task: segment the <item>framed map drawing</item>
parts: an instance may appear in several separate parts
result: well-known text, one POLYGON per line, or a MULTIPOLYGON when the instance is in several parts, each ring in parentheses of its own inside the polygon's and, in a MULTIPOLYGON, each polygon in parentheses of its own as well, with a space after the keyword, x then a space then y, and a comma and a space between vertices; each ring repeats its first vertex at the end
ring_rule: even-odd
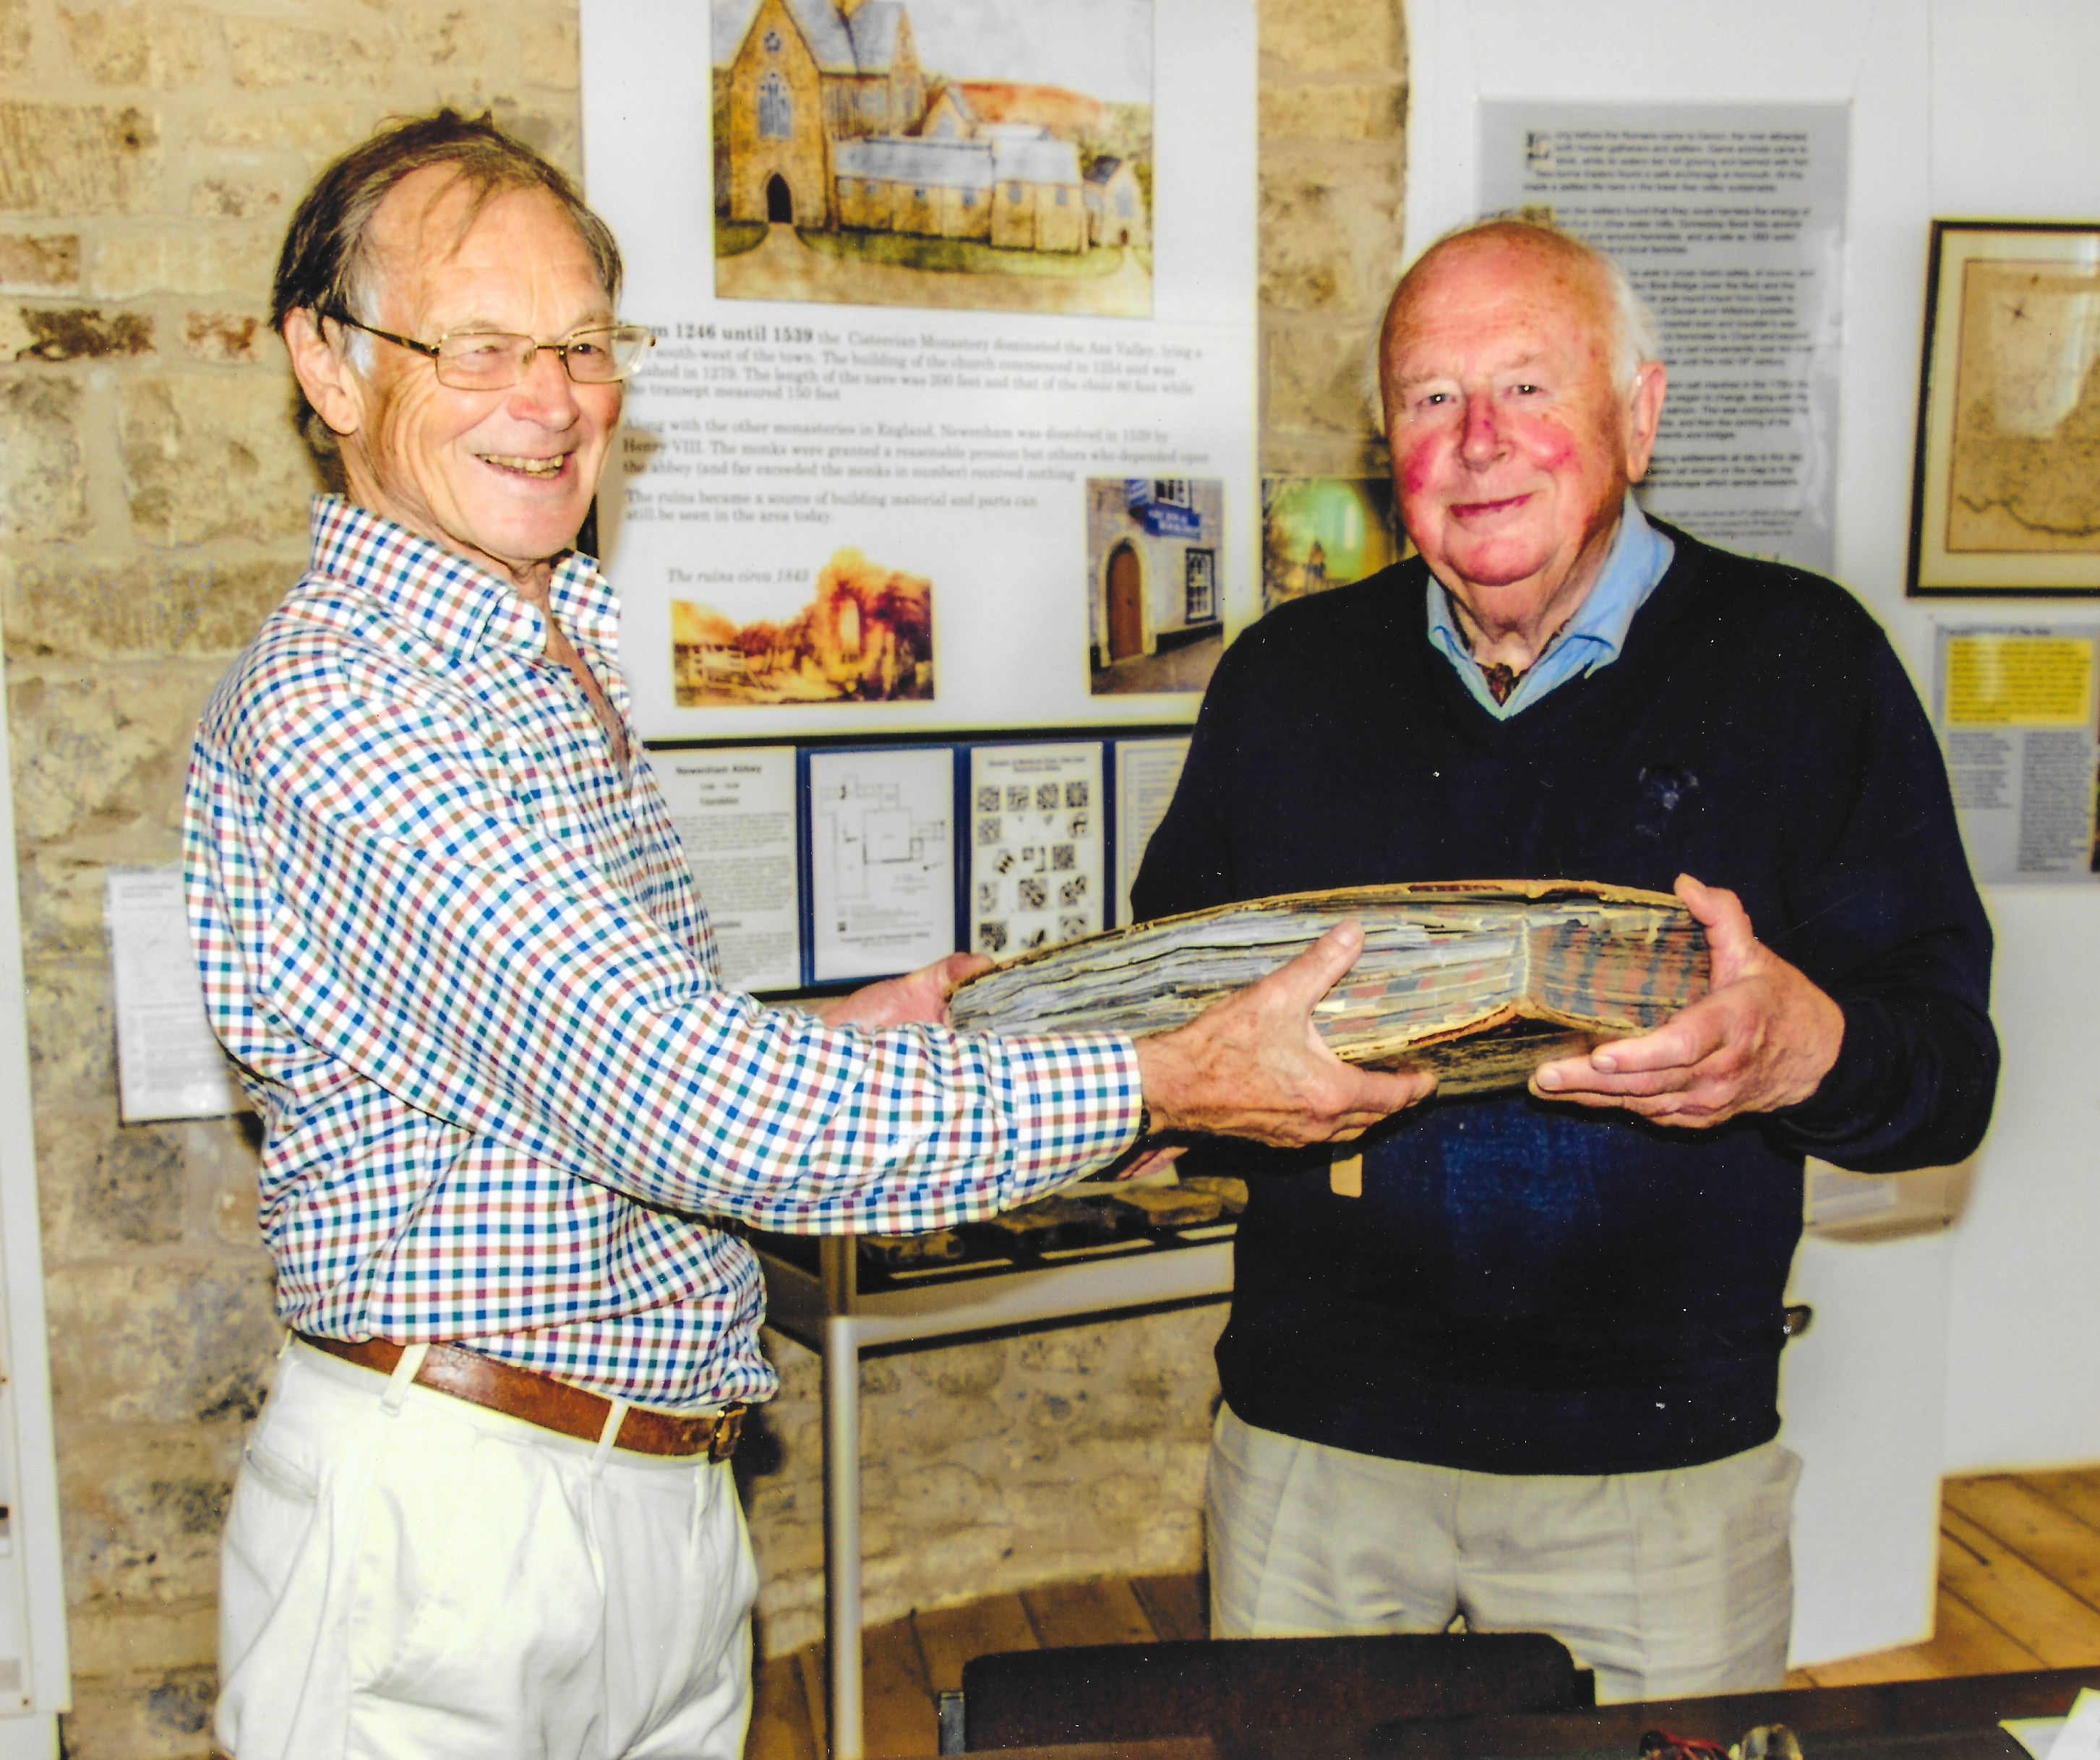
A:
POLYGON ((1933 226, 1908 586, 1912 596, 2100 596, 2100 223, 1938 221, 1933 226))

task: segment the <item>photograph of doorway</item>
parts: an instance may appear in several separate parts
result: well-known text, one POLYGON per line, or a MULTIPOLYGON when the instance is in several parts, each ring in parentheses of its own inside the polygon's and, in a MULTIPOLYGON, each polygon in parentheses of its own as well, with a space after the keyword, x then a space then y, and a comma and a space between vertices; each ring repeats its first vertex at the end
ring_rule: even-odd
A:
POLYGON ((1095 695, 1202 691, 1224 647, 1223 593, 1219 567, 1224 509, 1224 485, 1219 479, 1092 479, 1088 481, 1090 693, 1095 695))

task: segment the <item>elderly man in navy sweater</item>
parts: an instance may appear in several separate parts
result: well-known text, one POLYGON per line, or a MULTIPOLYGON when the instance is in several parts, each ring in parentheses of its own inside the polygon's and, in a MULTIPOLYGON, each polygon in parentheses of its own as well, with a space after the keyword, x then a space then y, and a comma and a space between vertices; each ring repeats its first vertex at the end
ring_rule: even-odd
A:
POLYGON ((1445 878, 1573 877, 1676 891, 1708 932, 1713 990, 1657 1030, 1541 1068, 1526 1094, 1420 1105, 1375 1132, 1346 1179, 1321 1158, 1260 1153, 1218 1362, 1224 1390, 1207 1498, 1215 1634, 1500 1628, 1551 1630, 1597 1671, 1600 1697, 1623 1699, 1763 1687, 1783 1678, 1792 1602, 1788 1528, 1797 1461, 1776 1441, 1783 1287, 1799 1232, 1804 1157, 1880 1172, 1955 1161, 1974 1149, 1989 1119, 1998 1052, 1987 1012, 1991 937, 1963 856, 1938 748, 1901 665, 1870 615, 1829 580, 1728 554, 1643 518, 1627 490, 1645 471, 1665 389, 1645 316, 1612 264, 1553 228, 1502 221, 1447 236, 1401 280, 1381 336, 1381 385, 1402 516, 1420 555, 1370 580, 1283 607, 1240 638, 1216 672, 1174 805, 1151 845, 1134 897, 1141 916, 1301 889, 1445 878))

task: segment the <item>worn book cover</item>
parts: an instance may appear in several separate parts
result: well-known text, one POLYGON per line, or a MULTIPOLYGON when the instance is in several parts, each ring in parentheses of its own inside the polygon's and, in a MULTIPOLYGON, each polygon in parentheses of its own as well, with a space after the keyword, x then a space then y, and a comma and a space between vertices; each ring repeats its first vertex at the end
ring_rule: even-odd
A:
POLYGON ((1145 923, 1065 943, 998 966, 959 987, 950 1006, 958 1028, 1011 1034, 1083 1030, 1148 1034, 1179 1027, 1208 1005, 1277 968, 1341 920, 1357 919, 1365 932, 1363 955, 1313 1013, 1321 1035, 1343 1060, 1379 1068, 1430 1068, 1447 1096, 1521 1087, 1540 1064, 1653 1028, 1708 989, 1705 931, 1674 896, 1587 882, 1480 880, 1360 888, 1273 897, 1145 923))

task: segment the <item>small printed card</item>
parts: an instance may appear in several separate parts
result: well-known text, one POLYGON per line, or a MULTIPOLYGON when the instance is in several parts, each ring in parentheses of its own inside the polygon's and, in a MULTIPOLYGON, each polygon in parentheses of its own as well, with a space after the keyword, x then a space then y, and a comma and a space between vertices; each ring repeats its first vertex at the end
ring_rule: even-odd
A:
POLYGON ((2005 1719, 2000 1724, 2036 1760, 2100 1760, 2100 1691, 2082 1688, 2066 1717, 2005 1719))

